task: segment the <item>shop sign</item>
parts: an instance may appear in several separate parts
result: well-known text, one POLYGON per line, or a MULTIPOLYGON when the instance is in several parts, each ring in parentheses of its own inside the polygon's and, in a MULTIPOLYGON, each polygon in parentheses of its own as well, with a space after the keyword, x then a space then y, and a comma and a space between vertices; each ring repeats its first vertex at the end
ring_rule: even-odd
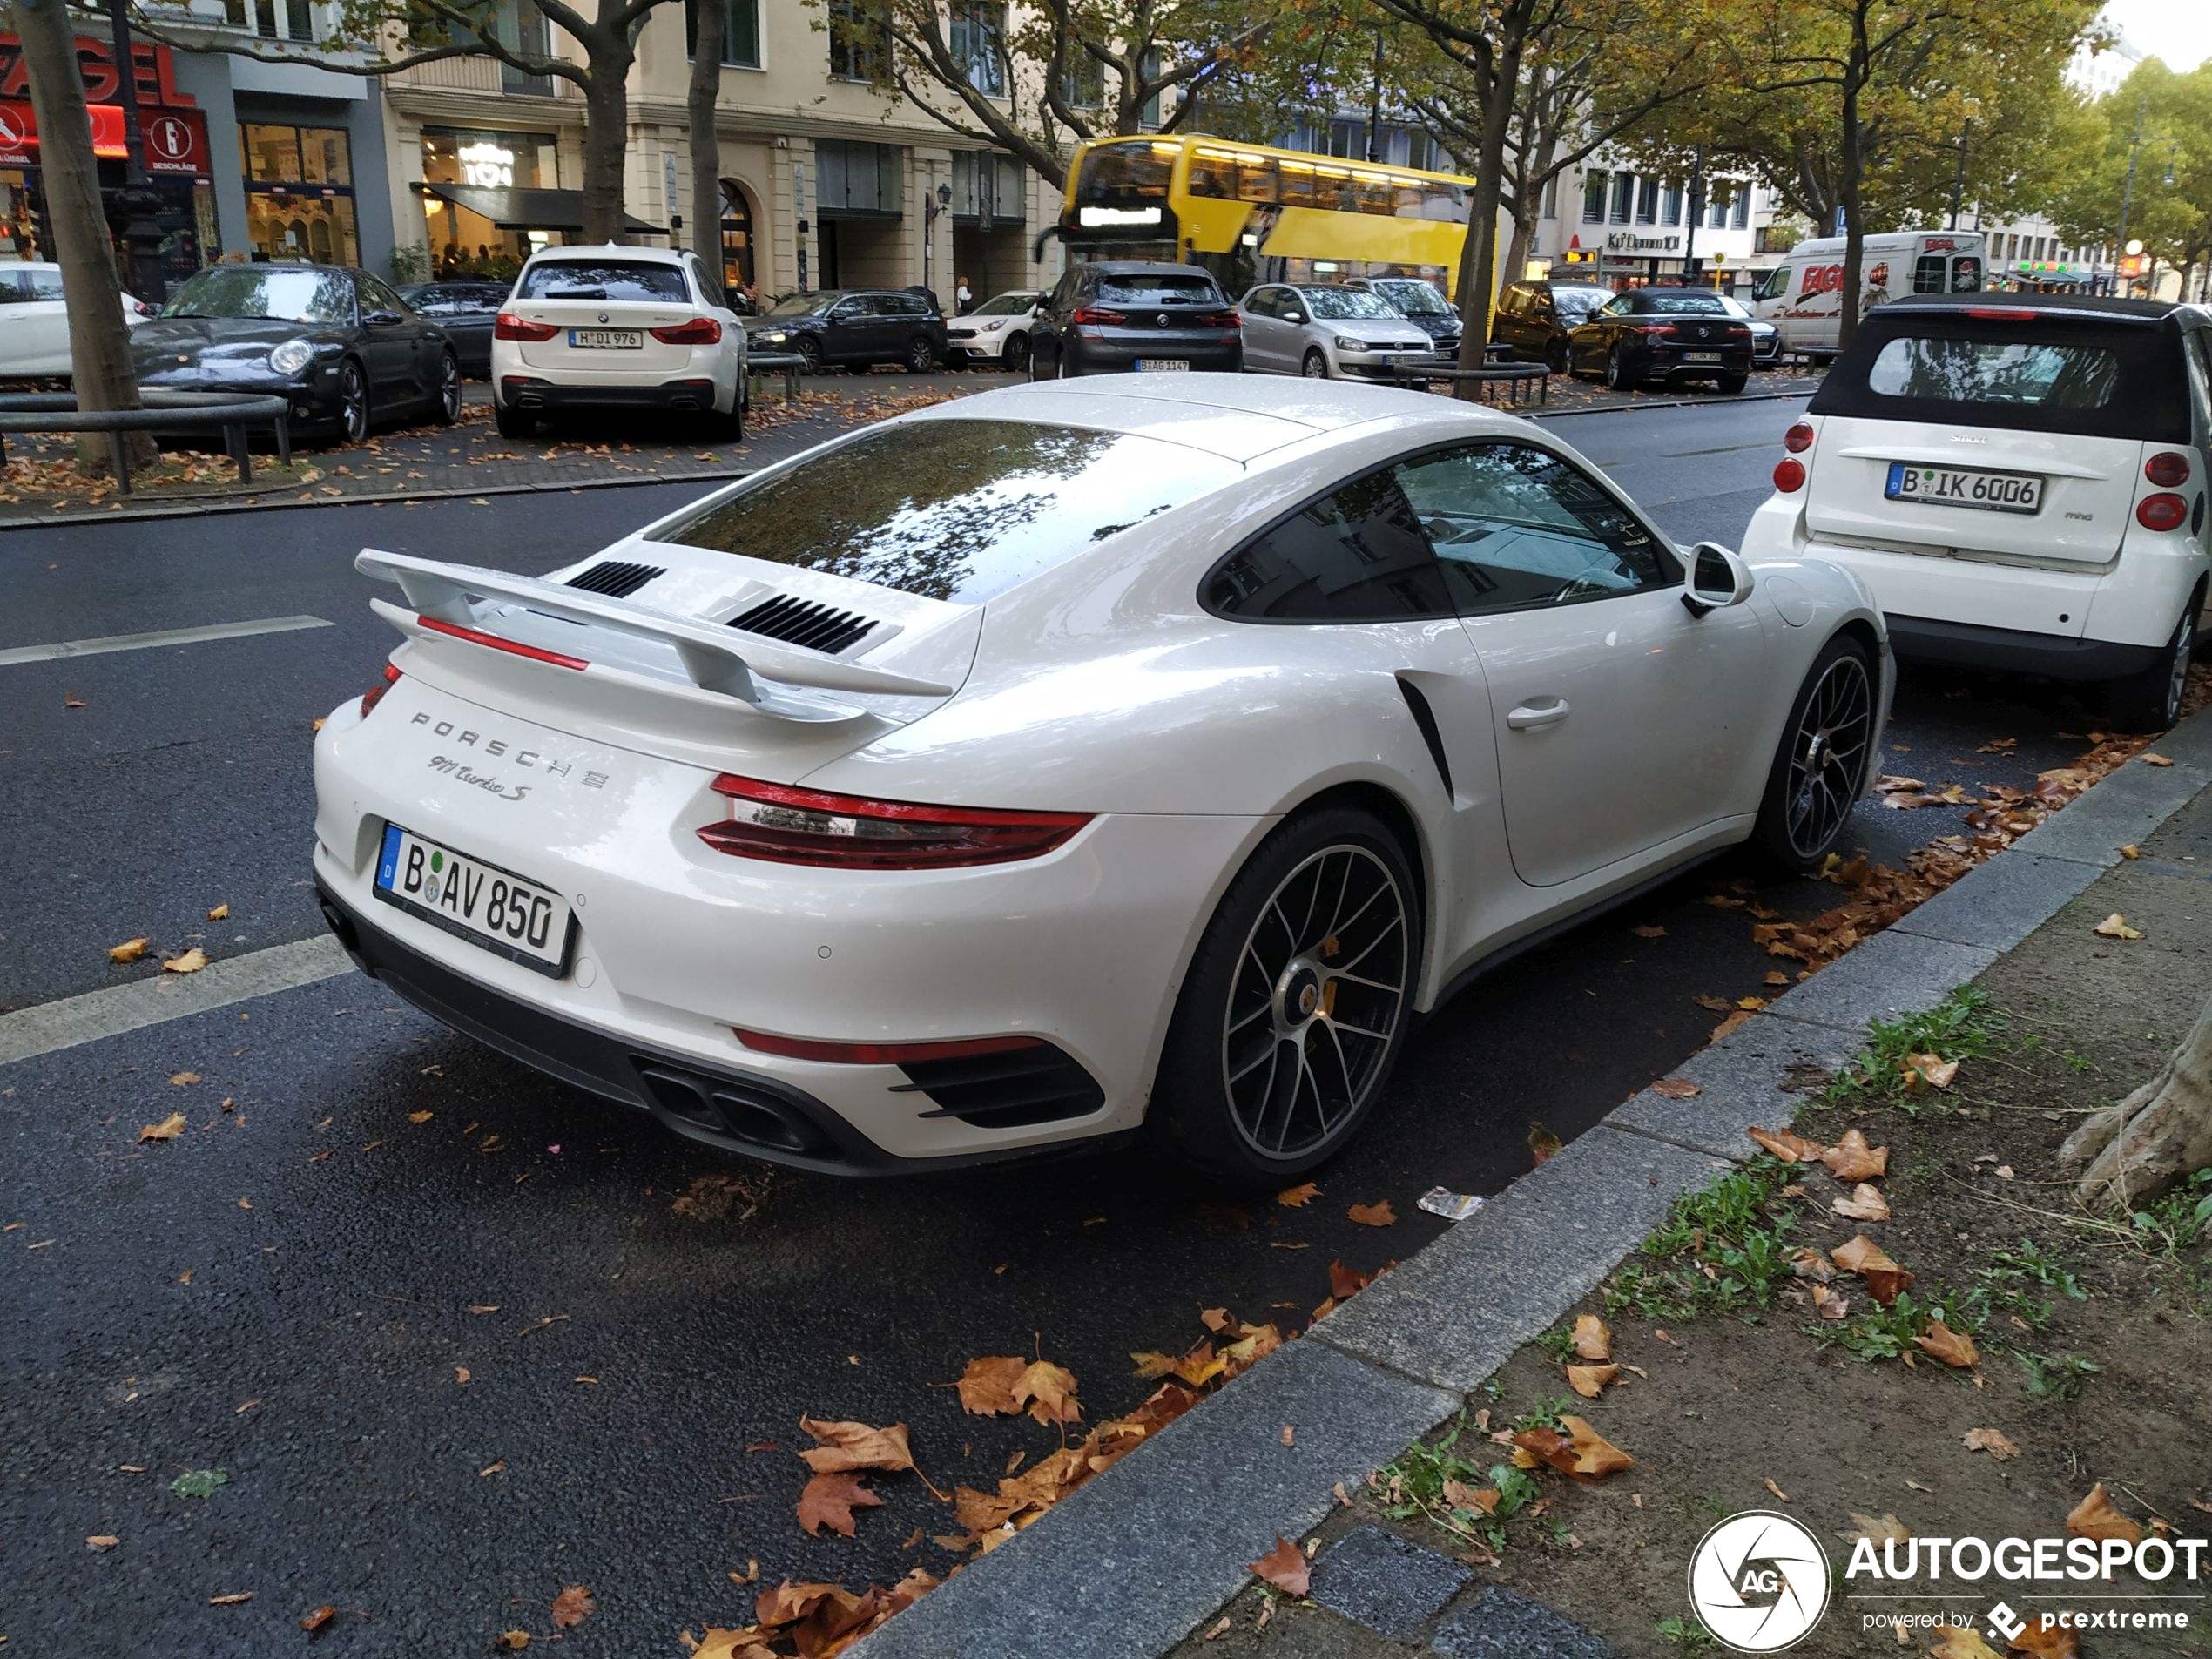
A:
POLYGON ((463 184, 483 188, 511 188, 514 184, 514 152, 491 141, 475 141, 460 145, 457 153, 463 184))
POLYGON ((1679 250, 1681 239, 1678 235, 1639 236, 1625 232, 1609 233, 1605 245, 1609 252, 1622 253, 1673 253, 1679 250))
MULTIPOLYGON (((140 105, 179 109, 196 109, 196 98, 176 87, 172 52, 167 45, 134 40, 129 49, 137 100, 140 105)), ((120 95, 120 84, 111 43, 80 36, 75 40, 76 52, 88 102, 96 105, 114 103, 120 95)), ((0 100, 28 100, 28 75, 17 38, 11 34, 0 34, 0 100)))
MULTIPOLYGON (((197 109, 140 112, 147 168, 152 173, 207 177, 209 149, 204 115, 197 109)), ((0 166, 31 166, 38 165, 38 134, 33 107, 29 101, 0 98, 0 166)), ((120 159, 126 155, 125 117, 120 105, 95 103, 89 105, 96 156, 120 159)))

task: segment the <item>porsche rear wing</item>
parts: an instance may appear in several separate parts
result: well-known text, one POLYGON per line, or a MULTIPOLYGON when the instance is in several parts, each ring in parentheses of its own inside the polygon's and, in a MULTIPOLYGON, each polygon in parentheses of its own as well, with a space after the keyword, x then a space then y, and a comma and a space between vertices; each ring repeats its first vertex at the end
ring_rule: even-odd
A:
MULTIPOLYGON (((948 698, 956 687, 838 658, 818 651, 760 637, 734 637, 728 627, 546 581, 481 568, 363 548, 354 562, 361 574, 399 586, 408 609, 372 599, 372 607, 411 638, 462 629, 477 643, 578 668, 594 665, 504 638, 476 604, 519 605, 542 615, 671 646, 691 688, 763 714, 808 723, 857 718, 867 711, 812 698, 793 699, 761 683, 865 695, 948 698)), ((622 668, 601 667, 602 673, 642 679, 622 668)))

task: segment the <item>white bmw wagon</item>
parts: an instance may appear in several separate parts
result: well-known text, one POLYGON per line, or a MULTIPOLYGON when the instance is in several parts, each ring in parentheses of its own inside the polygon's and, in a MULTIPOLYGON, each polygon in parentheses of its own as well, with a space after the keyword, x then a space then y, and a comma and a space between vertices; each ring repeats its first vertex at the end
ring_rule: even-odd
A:
POLYGON ((1543 932, 1747 839, 1799 867, 1823 860, 1867 780, 1892 678, 1880 616, 1856 578, 1814 561, 1749 565, 1713 543, 1683 550, 1548 430, 1464 403, 1386 388, 1198 374, 1043 383, 990 392, 850 433, 742 481, 541 579, 368 550, 358 568, 390 588, 374 605, 402 637, 371 691, 332 715, 317 738, 314 870, 330 926, 364 968, 420 1008, 514 1056, 718 1146, 823 1170, 924 1168, 1144 1132, 1216 1176, 1263 1183, 1314 1168, 1372 1114, 1413 1015, 1543 932))

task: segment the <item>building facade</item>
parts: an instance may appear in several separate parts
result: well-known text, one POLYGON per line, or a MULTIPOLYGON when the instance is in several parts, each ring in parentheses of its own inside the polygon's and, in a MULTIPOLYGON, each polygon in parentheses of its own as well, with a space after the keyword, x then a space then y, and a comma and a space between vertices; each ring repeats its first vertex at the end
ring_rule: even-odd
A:
POLYGON ((1771 192, 1749 179, 1710 172, 1703 180, 1703 211, 1693 219, 1688 180, 1650 177, 1622 166, 1601 151, 1583 165, 1561 172, 1542 194, 1539 222, 1533 231, 1527 269, 1502 275, 1508 280, 1582 278, 1614 287, 1683 280, 1692 257, 1700 263, 1703 281, 1725 292, 1743 293, 1787 249, 1768 250, 1766 233, 1777 216, 1771 192))

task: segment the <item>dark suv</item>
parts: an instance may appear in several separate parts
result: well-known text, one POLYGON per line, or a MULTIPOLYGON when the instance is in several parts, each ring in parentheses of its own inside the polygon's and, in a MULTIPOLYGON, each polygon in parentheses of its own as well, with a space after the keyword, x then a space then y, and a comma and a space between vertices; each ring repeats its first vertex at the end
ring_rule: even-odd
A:
POLYGON ((1568 334, 1615 297, 1612 288, 1588 281, 1539 280, 1511 284, 1500 296, 1492 323, 1492 341, 1509 347, 1516 358, 1546 363, 1554 373, 1567 372, 1568 334))
POLYGON ((1117 261, 1080 264, 1067 270, 1031 326, 1032 380, 1102 373, 1204 370, 1238 373, 1244 365, 1239 314, 1206 269, 1182 264, 1117 261))
POLYGON ((745 318, 749 354, 796 354, 806 358, 811 372, 833 365, 866 366, 880 363, 894 363, 914 373, 925 373, 944 361, 947 351, 946 324, 936 303, 926 292, 913 290, 825 290, 791 295, 772 306, 762 316, 745 318))

